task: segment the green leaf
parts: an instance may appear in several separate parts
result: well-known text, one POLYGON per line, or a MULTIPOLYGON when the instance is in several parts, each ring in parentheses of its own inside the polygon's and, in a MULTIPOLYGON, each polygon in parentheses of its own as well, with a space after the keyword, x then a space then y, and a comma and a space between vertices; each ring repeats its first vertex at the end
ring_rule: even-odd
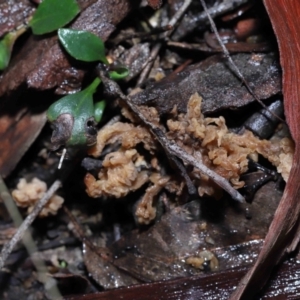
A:
POLYGON ((121 67, 116 67, 116 69, 112 71, 109 72, 109 75, 111 79, 116 80, 123 79, 127 77, 129 73, 129 72, 128 68, 124 66, 119 66, 121 67))
POLYGON ((102 100, 102 101, 95 103, 94 108, 94 114, 95 120, 98 124, 101 121, 103 114, 106 104, 105 100, 102 100))
POLYGON ((54 31, 70 22, 75 16, 79 13, 80 9, 76 1, 74 0, 44 0, 38 7, 32 19, 30 20, 29 25, 32 29, 33 33, 37 35, 48 33, 54 31))
POLYGON ((0 70, 3 70, 8 66, 10 59, 13 46, 18 37, 21 35, 26 31, 28 27, 24 25, 18 28, 18 29, 6 34, 0 41, 0 70))
POLYGON ((4 70, 7 66, 9 63, 10 58, 11 54, 11 48, 10 46, 6 41, 4 37, 0 42, 0 70, 4 70))
POLYGON ((88 87, 81 91, 76 93, 65 96, 57 101, 51 105, 47 111, 47 117, 50 122, 57 121, 58 117, 64 114, 68 114, 72 116, 74 120, 74 122, 69 140, 64 142, 69 146, 79 146, 87 143, 85 132, 86 124, 89 119, 94 116, 95 111, 94 106, 93 99, 93 95, 101 81, 98 77, 88 87))
POLYGON ((62 44, 68 53, 72 56, 78 60, 89 62, 96 61, 100 61, 106 64, 109 64, 105 56, 105 49, 103 41, 98 37, 90 32, 70 29, 62 29, 62 28, 58 30, 58 36, 62 44))

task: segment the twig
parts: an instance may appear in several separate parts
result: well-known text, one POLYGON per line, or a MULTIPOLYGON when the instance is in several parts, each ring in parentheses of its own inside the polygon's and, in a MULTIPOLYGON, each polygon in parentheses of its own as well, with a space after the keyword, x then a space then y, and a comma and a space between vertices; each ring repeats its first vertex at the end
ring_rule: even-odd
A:
MULTIPOLYGON (((29 231, 26 230, 32 222, 33 220, 29 223, 25 229, 23 225, 28 218, 22 223, 23 219, 3 180, 0 175, 0 197, 3 201, 10 215, 16 226, 16 227, 22 224, 13 237, 8 243, 3 246, 0 258, 0 269, 2 269, 6 260, 8 256, 11 252, 17 242, 22 239, 24 245, 28 253, 31 254, 37 251, 37 247, 29 231), (21 226, 24 229, 20 230, 21 226)), ((51 299, 57 299, 61 297, 61 295, 57 287, 56 280, 52 278, 47 275, 47 270, 46 266, 42 260, 37 257, 31 259, 37 271, 39 280, 43 283, 47 292, 51 299)))
MULTIPOLYGON (((192 0, 185 0, 185 1, 178 11, 176 13, 172 18, 169 23, 170 26, 174 27, 175 25, 179 20, 185 12, 189 6, 191 4, 192 0)), ((171 35, 173 31, 169 32, 166 32, 165 35, 167 37, 171 35)))
MULTIPOLYGON (((243 42, 238 42, 236 43, 226 43, 226 47, 229 52, 232 53, 238 53, 245 52, 243 53, 262 52, 266 52, 270 51, 271 46, 270 43, 266 42, 258 43, 254 44, 243 42)), ((181 49, 188 50, 196 52, 213 53, 218 53, 223 52, 222 48, 218 45, 217 47, 213 47, 213 48, 206 43, 202 42, 203 43, 190 43, 180 42, 168 41, 166 46, 179 48, 181 49)))
MULTIPOLYGON (((24 235, 25 232, 29 227, 43 208, 48 201, 55 192, 61 185, 61 182, 58 180, 56 180, 49 189, 46 193, 39 201, 35 206, 33 210, 26 218, 18 229, 17 231, 11 240, 3 246, 0 256, 0 269, 2 269, 4 265, 7 258, 12 251, 16 244, 21 240, 24 235)), ((13 201, 8 191, 2 189, 1 194, 1 196, 5 203, 8 201, 13 201)), ((12 204, 8 204, 9 207, 12 204)))
POLYGON ((169 155, 170 160, 173 162, 180 171, 181 172, 181 176, 185 179, 187 185, 188 193, 191 195, 197 195, 197 190, 191 179, 188 174, 186 169, 180 160, 175 156, 169 155))
POLYGON ((136 115, 147 125, 163 147, 169 154, 175 156, 179 158, 185 162, 195 167, 210 178, 218 185, 230 194, 232 198, 240 202, 245 202, 244 198, 238 191, 233 188, 227 180, 213 171, 197 160, 191 155, 182 149, 174 142, 168 139, 160 128, 151 122, 140 110, 132 101, 129 97, 125 96, 120 89, 117 83, 113 81, 106 77, 105 71, 100 68, 98 68, 100 78, 101 78, 106 89, 113 95, 118 96, 123 99, 136 115))
POLYGON ((246 87, 251 95, 253 96, 256 101, 260 103, 260 105, 274 116, 279 120, 284 123, 286 123, 283 119, 278 116, 268 109, 268 107, 259 99, 245 79, 243 75, 240 71, 237 66, 232 59, 229 53, 229 52, 222 41, 215 24, 212 18, 209 13, 206 5, 204 0, 200 0, 201 3, 209 21, 213 31, 215 35, 226 58, 229 62, 233 72, 242 82, 246 87))
POLYGON ((157 56, 161 48, 162 44, 163 43, 157 43, 153 48, 151 51, 150 55, 145 64, 145 67, 142 72, 137 83, 137 86, 141 86, 147 77, 150 71, 157 56))
POLYGON ((129 39, 136 38, 144 39, 148 38, 153 35, 157 35, 163 33, 163 32, 171 30, 173 28, 169 25, 165 25, 167 26, 158 27, 153 29, 149 32, 135 32, 124 34, 118 38, 118 37, 110 41, 113 43, 117 45, 129 39))

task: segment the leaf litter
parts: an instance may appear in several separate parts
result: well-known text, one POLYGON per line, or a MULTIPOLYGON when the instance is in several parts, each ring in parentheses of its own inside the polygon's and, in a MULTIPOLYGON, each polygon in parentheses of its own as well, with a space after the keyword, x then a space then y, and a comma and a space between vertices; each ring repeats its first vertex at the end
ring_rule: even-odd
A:
MULTIPOLYGON (((121 203, 113 197, 136 202, 134 209, 136 223, 145 224, 153 223, 151 227, 145 230, 136 230, 122 236, 119 240, 111 244, 105 238, 99 251, 107 251, 111 259, 105 260, 85 243, 84 258, 88 270, 101 287, 110 288, 131 284, 189 276, 213 270, 226 270, 234 266, 240 266, 252 263, 260 248, 262 240, 270 223, 281 194, 276 188, 278 183, 271 182, 261 188, 256 194, 251 205, 234 203, 228 195, 219 200, 223 191, 194 167, 182 160, 188 176, 197 189, 199 195, 189 195, 186 181, 178 170, 172 158, 158 142, 157 137, 128 107, 125 100, 117 102, 123 107, 121 120, 103 127, 99 132, 97 146, 89 150, 89 154, 100 160, 98 167, 86 175, 84 179, 89 196, 107 199, 103 202, 116 201, 115 208, 121 203), (245 255, 241 262, 237 262, 236 249, 245 255), (194 198, 198 199, 179 206, 194 198), (254 254, 246 259, 247 253, 254 254), (265 197, 272 200, 266 203, 265 197), (213 195, 212 199, 206 195, 213 195)), ((260 140, 247 130, 234 131, 221 115, 224 110, 227 115, 229 109, 238 109, 245 106, 254 109, 253 98, 224 64, 224 59, 220 56, 213 56, 186 68, 180 73, 174 72, 159 82, 150 84, 140 93, 133 90, 130 98, 133 104, 158 128, 168 140, 172 140, 189 154, 232 183, 235 188, 242 187, 244 183, 239 176, 248 170, 248 157, 261 161, 258 155, 264 156, 275 165, 286 180, 290 169, 294 147, 289 137, 276 137, 271 140, 260 140)), ((259 53, 257 54, 236 54, 233 58, 248 82, 254 86, 255 92, 261 99, 268 100, 281 92, 281 76, 276 53, 259 53)), ((30 73, 25 70, 21 75, 22 79, 13 86, 6 87, 5 83, 12 75, 13 66, 3 77, 3 93, 18 87, 30 73)), ((50 85, 39 85, 42 89, 57 86, 53 81, 50 85)), ((141 61, 139 70, 144 65, 146 61, 141 61)), ((60 74, 61 79, 66 79, 65 75, 60 74)), ((45 41, 40 41, 41 48, 45 41)), ((80 82, 82 77, 74 80, 80 82)), ((249 115, 241 110, 244 115, 249 115)))

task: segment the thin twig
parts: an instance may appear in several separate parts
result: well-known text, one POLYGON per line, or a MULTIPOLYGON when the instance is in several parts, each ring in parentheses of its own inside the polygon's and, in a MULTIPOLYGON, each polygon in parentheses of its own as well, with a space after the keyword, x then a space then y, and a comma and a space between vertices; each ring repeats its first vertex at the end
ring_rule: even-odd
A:
POLYGON ((245 202, 244 198, 238 191, 233 188, 227 180, 213 171, 207 167, 201 162, 196 159, 178 146, 175 142, 168 139, 160 128, 150 121, 132 101, 130 98, 123 94, 120 88, 117 83, 107 78, 105 72, 99 68, 99 75, 108 92, 123 99, 135 114, 142 120, 145 125, 147 125, 163 147, 170 155, 173 155, 179 158, 186 163, 192 165, 196 168, 200 170, 200 172, 206 175, 214 181, 218 185, 230 194, 233 199, 241 202, 245 202))
MULTIPOLYGON (((180 8, 172 18, 169 23, 170 26, 174 27, 175 25, 181 18, 189 6, 191 4, 192 0, 185 0, 183 4, 180 8)), ((173 31, 173 29, 170 33, 170 31, 165 33, 166 38, 167 37, 171 35, 173 31)))
POLYGON ((122 35, 124 36, 117 37, 114 39, 109 42, 111 42, 117 45, 129 39, 136 38, 145 39, 150 37, 153 35, 157 35, 163 33, 163 32, 171 30, 173 28, 169 25, 165 25, 167 26, 158 27, 153 29, 149 32, 138 32, 126 33, 122 35))
MULTIPOLYGON (((35 206, 31 213, 29 214, 18 229, 17 231, 11 240, 3 246, 0 256, 0 269, 2 269, 4 265, 7 258, 12 251, 16 244, 21 240, 24 235, 25 231, 26 231, 49 200, 56 191, 61 185, 61 182, 58 180, 56 180, 49 189, 46 193, 39 201, 35 206)), ((8 191, 2 189, 1 194, 2 199, 6 202, 7 201, 13 201, 8 191)), ((10 205, 12 204, 8 204, 8 206, 10 205)))
POLYGON ((274 116, 279 120, 284 123, 286 122, 281 118, 268 109, 268 108, 258 97, 245 79, 243 75, 240 71, 237 66, 232 59, 229 52, 222 41, 215 24, 213 20, 208 11, 206 4, 204 0, 200 0, 201 3, 209 21, 213 31, 214 32, 220 46, 226 58, 229 62, 233 72, 242 82, 245 85, 249 92, 254 98, 263 107, 274 116))
POLYGON ((181 175, 185 180, 187 186, 188 192, 191 195, 195 195, 197 194, 197 190, 190 177, 189 176, 185 167, 182 163, 178 158, 178 157, 173 155, 169 155, 170 160, 173 162, 180 171, 181 173, 181 175))
MULTIPOLYGON (((24 245, 27 251, 30 255, 38 250, 36 245, 29 231, 23 230, 21 234, 20 227, 13 237, 10 242, 9 242, 3 246, 0 258, 0 269, 2 269, 6 260, 8 256, 11 252, 17 242, 22 239, 24 245)), ((37 271, 38 278, 44 285, 48 295, 52 299, 57 299, 61 297, 61 295, 57 287, 56 280, 52 278, 47 275, 47 268, 43 261, 37 257, 31 259, 37 271)), ((14 222, 16 227, 22 224, 23 219, 18 209, 7 188, 1 176, 0 177, 0 197, 3 201, 11 217, 14 222)), ((23 224, 25 223, 26 219, 23 224)), ((27 227, 28 227, 31 223, 27 227)))
POLYGON ((145 67, 142 72, 137 83, 137 87, 138 86, 142 85, 145 80, 147 77, 150 71, 157 56, 161 48, 162 44, 163 43, 157 43, 152 49, 148 59, 147 60, 145 64, 145 67))

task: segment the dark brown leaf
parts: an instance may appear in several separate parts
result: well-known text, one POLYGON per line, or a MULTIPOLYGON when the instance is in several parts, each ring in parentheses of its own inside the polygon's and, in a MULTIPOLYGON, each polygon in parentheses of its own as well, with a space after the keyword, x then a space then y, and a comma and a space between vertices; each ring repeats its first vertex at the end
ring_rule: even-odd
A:
MULTIPOLYGON (((202 113, 208 113, 227 108, 239 108, 256 100, 248 93, 247 87, 244 87, 228 66, 225 59, 220 54, 209 58, 198 64, 187 67, 185 70, 178 74, 173 74, 154 84, 142 92, 133 96, 132 99, 135 104, 153 106, 162 114, 169 113, 173 108, 176 105, 179 112, 186 112, 187 102, 193 93, 197 92, 203 97, 202 108, 202 113)), ((266 99, 280 92, 281 90, 281 76, 279 67, 277 61, 276 55, 271 53, 267 54, 237 54, 232 57, 245 78, 251 85, 256 95, 261 99, 266 99)))
MULTIPOLYGON (((209 274, 204 274, 186 278, 181 278, 169 281, 164 281, 148 284, 133 286, 105 292, 64 298, 66 300, 108 300, 112 299, 135 300, 170 300, 211 299, 227 299, 238 282, 247 271, 247 267, 239 267, 230 270, 209 274)), ((300 291, 299 281, 300 265, 294 260, 290 260, 282 265, 273 277, 265 291, 263 299, 298 299, 300 291)))
MULTIPOLYGON (((198 30, 204 27, 209 23, 205 12, 203 12, 202 8, 199 1, 193 1, 193 5, 191 11, 187 12, 172 36, 172 40, 176 41, 181 39, 192 32, 196 29, 198 30)), ((232 11, 233 7, 237 8, 243 5, 249 1, 247 0, 229 0, 227 1, 217 2, 211 7, 209 7, 209 13, 213 18, 224 14, 232 11)), ((184 1, 182 0, 169 0, 171 7, 171 14, 177 11, 184 1)))

